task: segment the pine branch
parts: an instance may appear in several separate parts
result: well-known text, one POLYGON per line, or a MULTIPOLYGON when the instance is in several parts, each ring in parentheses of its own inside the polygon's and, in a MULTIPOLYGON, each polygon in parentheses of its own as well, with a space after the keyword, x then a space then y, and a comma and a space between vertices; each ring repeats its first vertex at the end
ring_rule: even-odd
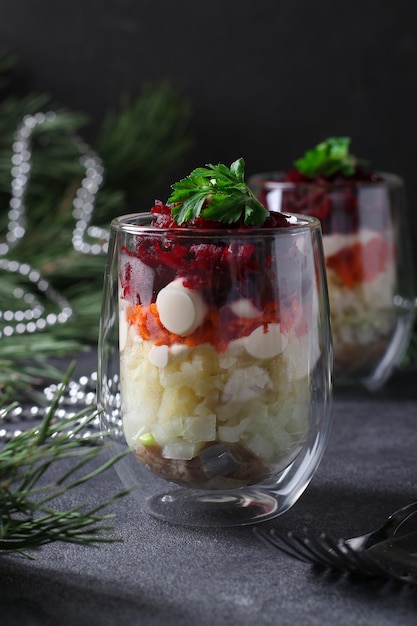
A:
MULTIPOLYGON (((65 494, 73 491, 99 476, 120 460, 126 453, 115 455, 97 466, 96 462, 106 445, 99 445, 102 439, 102 433, 85 434, 84 430, 96 418, 97 413, 89 409, 60 421, 55 418, 60 397, 69 381, 72 372, 70 368, 50 409, 39 426, 26 430, 9 441, 0 451, 0 550, 6 552, 20 552, 36 549, 49 543, 57 541, 87 545, 96 545, 101 542, 116 541, 111 535, 112 528, 106 523, 114 516, 102 512, 105 508, 130 491, 124 490, 105 501, 93 507, 83 502, 68 510, 60 510, 54 507, 65 494), (56 476, 53 480, 48 480, 51 469, 56 476), (91 462, 95 467, 89 469, 91 462)), ((0 412, 5 416, 10 409, 3 408, 0 412)))
POLYGON ((0 344, 0 408, 7 403, 19 400, 29 400, 39 403, 44 403, 45 399, 41 389, 50 382, 59 382, 63 376, 62 370, 52 364, 51 360, 88 350, 89 346, 82 345, 81 340, 70 337, 58 337, 57 341, 52 333, 37 333, 33 335, 23 335, 16 337, 2 337, 0 344))
MULTIPOLYGON (((12 178, 12 147, 15 132, 25 115, 52 110, 57 113, 55 119, 34 128, 31 144, 31 169, 29 183, 24 200, 26 208, 26 235, 8 255, 11 259, 27 263, 38 270, 47 281, 69 301, 74 313, 69 322, 52 326, 33 334, 0 338, 0 362, 3 366, 0 378, 0 395, 19 398, 36 396, 36 386, 40 378, 47 378, 51 375, 48 360, 51 356, 68 355, 95 345, 97 340, 105 259, 103 255, 91 256, 77 253, 72 246, 72 235, 75 224, 73 213, 73 200, 85 174, 75 137, 89 127, 85 116, 56 105, 48 94, 28 93, 22 96, 14 92, 15 83, 11 75, 17 63, 11 55, 0 52, 0 240, 7 231, 12 178)), ((108 227, 112 217, 131 210, 140 210, 140 199, 169 174, 169 170, 175 166, 190 147, 189 129, 190 105, 170 84, 144 86, 142 93, 120 111, 109 113, 91 144, 103 162, 106 179, 96 196, 92 224, 108 227)), ((34 289, 20 276, 2 271, 0 278, 1 310, 25 308, 14 297, 16 287, 26 290, 34 289)), ((56 312, 53 305, 36 292, 36 296, 46 307, 46 312, 56 312)))
POLYGON ((109 113, 106 117, 96 142, 96 148, 106 164, 106 189, 123 189, 126 194, 126 203, 129 208, 139 201, 143 195, 162 181, 167 180, 167 174, 182 158, 192 145, 188 130, 190 114, 190 104, 168 82, 158 85, 144 85, 141 95, 118 113, 109 113))

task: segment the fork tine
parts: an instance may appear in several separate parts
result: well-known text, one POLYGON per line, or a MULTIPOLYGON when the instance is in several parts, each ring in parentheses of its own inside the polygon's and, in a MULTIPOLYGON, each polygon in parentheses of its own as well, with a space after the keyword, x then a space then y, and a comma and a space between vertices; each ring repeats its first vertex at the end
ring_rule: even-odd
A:
POLYGON ((289 555, 296 558, 301 561, 320 566, 339 570, 346 569, 346 556, 341 552, 336 556, 330 552, 322 545, 320 541, 313 538, 306 534, 302 537, 290 532, 284 535, 278 532, 276 529, 264 530, 255 529, 256 534, 262 538, 268 543, 279 549, 289 555))
POLYGON ((295 550, 297 550, 306 555, 310 562, 325 567, 340 568, 340 564, 335 560, 331 554, 329 555, 327 551, 322 549, 320 542, 307 535, 304 530, 305 535, 301 537, 291 532, 288 533, 286 537, 287 542, 291 544, 295 550))
POLYGON ((375 574, 375 570, 370 566, 368 567, 367 563, 358 556, 358 552, 354 550, 345 548, 341 541, 337 542, 327 535, 323 533, 320 537, 320 540, 322 545, 322 549, 327 550, 333 557, 333 558, 339 562, 339 567, 343 565, 343 568, 352 572, 360 573, 368 575, 375 574))
POLYGON ((254 528, 254 531, 257 536, 266 543, 280 550, 286 554, 303 562, 311 564, 317 564, 317 560, 308 551, 304 550, 302 546, 294 546, 294 542, 290 539, 288 535, 283 535, 279 533, 274 529, 266 530, 264 529, 254 528))
POLYGON ((310 536, 306 536, 304 540, 320 557, 323 563, 333 569, 341 570, 352 569, 352 563, 350 559, 343 551, 338 548, 337 544, 326 535, 323 533, 317 538, 310 536))

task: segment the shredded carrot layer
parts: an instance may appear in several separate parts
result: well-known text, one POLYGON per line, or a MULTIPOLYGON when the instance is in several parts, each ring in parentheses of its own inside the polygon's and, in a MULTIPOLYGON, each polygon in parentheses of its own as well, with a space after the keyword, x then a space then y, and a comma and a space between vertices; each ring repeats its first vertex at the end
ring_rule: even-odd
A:
POLYGON ((379 237, 375 237, 365 244, 356 243, 351 246, 346 247, 326 259, 326 267, 335 271, 344 285, 349 288, 353 288, 358 284, 372 281, 381 273, 385 271, 389 263, 391 263, 394 255, 392 243, 379 237))
MULTIPOLYGON (((231 340, 247 336, 264 323, 266 333, 268 324, 277 323, 281 324, 281 331, 286 335, 294 325, 295 319, 301 317, 297 314, 300 304, 294 297, 289 299, 285 307, 280 308, 277 303, 271 303, 266 306, 260 318, 251 319, 234 316, 228 307, 209 311, 204 321, 194 332, 187 336, 182 336, 169 332, 161 323, 155 302, 149 306, 131 305, 127 311, 127 322, 135 326, 143 340, 151 340, 157 345, 163 345, 182 344, 190 348, 206 343, 213 345, 218 352, 224 352, 231 340)), ((301 335, 306 331, 307 325, 303 321, 297 330, 301 335)))

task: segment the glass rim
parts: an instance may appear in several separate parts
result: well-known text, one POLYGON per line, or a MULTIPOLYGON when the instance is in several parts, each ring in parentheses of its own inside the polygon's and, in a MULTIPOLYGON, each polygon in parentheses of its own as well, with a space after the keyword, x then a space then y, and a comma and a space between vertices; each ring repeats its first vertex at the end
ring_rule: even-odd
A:
POLYGON ((293 189, 299 187, 324 190, 327 189, 362 188, 373 188, 380 187, 403 188, 405 185, 404 179, 400 176, 393 173, 378 171, 374 172, 383 180, 367 181, 352 181, 346 180, 335 181, 325 184, 313 181, 298 181, 296 182, 279 180, 285 175, 284 171, 277 170, 257 173, 250 176, 248 180, 249 186, 254 185, 261 185, 265 188, 270 189, 293 189))
POLYGON ((248 228, 188 228, 184 227, 168 228, 162 228, 154 227, 149 224, 150 220, 154 218, 153 214, 149 212, 142 213, 131 213, 118 216, 111 221, 111 229, 118 232, 130 234, 149 234, 163 236, 170 234, 174 234, 178 236, 191 238, 197 236, 200 238, 217 236, 218 237, 243 237, 292 234, 298 234, 302 232, 321 230, 321 223, 315 216, 285 212, 281 213, 291 219, 291 225, 264 228, 260 227, 248 228))

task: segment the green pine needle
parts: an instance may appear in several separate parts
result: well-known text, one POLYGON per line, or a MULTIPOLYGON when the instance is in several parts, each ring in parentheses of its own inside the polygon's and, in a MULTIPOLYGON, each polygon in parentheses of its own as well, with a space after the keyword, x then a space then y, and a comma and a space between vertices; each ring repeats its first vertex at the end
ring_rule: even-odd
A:
MULTIPOLYGON (((63 420, 56 420, 56 413, 60 397, 69 381, 72 371, 70 367, 51 406, 40 425, 24 431, 13 438, 0 450, 0 551, 24 553, 56 541, 86 545, 93 545, 118 540, 112 535, 113 529, 107 522, 115 516, 102 511, 131 490, 123 490, 104 502, 92 507, 81 499, 78 505, 68 510, 58 508, 60 499, 66 494, 93 480, 118 462, 128 451, 107 459, 97 466, 97 461, 107 444, 100 445, 103 435, 99 432, 87 435, 83 431, 98 415, 93 409, 85 410, 63 420), (54 471, 54 479, 49 478, 51 469, 54 471)), ((3 407, 0 411, 3 418, 12 407, 3 407)))

